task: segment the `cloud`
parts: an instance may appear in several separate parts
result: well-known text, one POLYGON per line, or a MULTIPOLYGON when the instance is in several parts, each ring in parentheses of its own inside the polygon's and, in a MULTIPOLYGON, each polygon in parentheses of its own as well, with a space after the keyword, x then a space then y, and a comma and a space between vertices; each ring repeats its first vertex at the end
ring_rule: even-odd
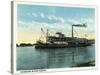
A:
POLYGON ((80 18, 78 19, 70 18, 65 21, 69 24, 84 24, 84 23, 88 25, 92 25, 95 24, 95 20, 94 20, 90 18, 80 18))
POLYGON ((73 19, 67 19, 67 23, 72 24, 80 24, 80 21, 73 19))
POLYGON ((44 13, 40 12, 38 13, 33 13, 31 14, 35 17, 38 17, 38 14, 41 18, 45 18, 45 17, 44 13))
POLYGON ((61 22, 62 23, 66 22, 65 21, 62 17, 59 17, 59 19, 61 22))
POLYGON ((50 20, 57 20, 59 19, 55 16, 53 15, 49 15, 46 17, 50 20))
POLYGON ((41 27, 45 29, 46 28, 48 28, 53 29, 51 28, 56 29, 60 29, 65 28, 66 24, 61 23, 57 23, 51 24, 45 22, 39 23, 41 22, 37 22, 33 20, 33 21, 30 22, 18 21, 19 27, 29 29, 34 29, 35 26, 35 29, 41 28, 41 27))
POLYGON ((22 25, 26 23, 23 21, 18 21, 18 24, 22 24, 22 25))
POLYGON ((95 22, 96 21, 90 18, 82 18, 81 21, 82 22, 89 24, 94 24, 95 22))
POLYGON ((41 18, 45 18, 45 17, 44 13, 39 13, 41 17, 41 18))
POLYGON ((47 18, 50 20, 54 20, 60 23, 65 23, 65 21, 63 17, 56 16, 52 15, 48 15, 47 18))
POLYGON ((33 13, 31 14, 35 17, 39 16, 35 13, 33 13))
MULTIPOLYGON (((48 18, 48 19, 52 21, 53 20, 55 20, 55 23, 49 23, 45 21, 41 22, 36 21, 34 20, 29 22, 19 21, 18 24, 20 24, 21 27, 26 27, 27 28, 34 29, 35 26, 37 29, 42 27, 43 28, 50 28, 53 29, 51 28, 56 29, 67 29, 69 32, 71 29, 71 25, 74 24, 81 24, 86 23, 87 25, 88 32, 89 31, 93 31, 94 29, 94 25, 95 27, 94 22, 91 18, 87 18, 73 19, 75 18, 64 19, 63 17, 57 16, 59 17, 52 15, 44 15, 44 13, 40 13, 41 17, 46 17, 44 19, 48 18)), ((80 29, 80 28, 79 27, 79 29, 80 29)))
POLYGON ((26 22, 22 21, 18 21, 18 27, 28 27, 28 24, 26 22))
POLYGON ((58 23, 56 22, 61 23, 65 23, 65 21, 63 17, 54 15, 52 14, 45 14, 42 12, 36 12, 38 13, 33 12, 30 16, 32 16, 38 20, 43 21, 41 22, 46 22, 44 21, 51 23, 49 22, 54 23, 58 23))
MULTIPOLYGON (((18 27, 18 31, 25 32, 29 32, 33 34, 37 34, 41 32, 41 28, 45 29, 44 30, 45 33, 47 28, 48 30, 49 28, 49 30, 52 35, 53 32, 53 34, 58 31, 60 31, 66 35, 67 36, 71 36, 71 24, 65 23, 57 23, 59 22, 52 24, 51 24, 44 22, 41 23, 33 20, 33 21, 30 22, 18 21, 18 24, 21 26, 18 27)), ((92 27, 87 27, 86 29, 83 29, 79 28, 74 30, 77 32, 79 33, 77 34, 80 34, 83 33, 81 34, 85 33, 90 35, 90 33, 94 33, 95 31, 96 30, 92 27)), ((75 21, 76 21, 76 20, 75 19, 75 21)), ((80 36, 81 35, 79 35, 79 36, 80 36)))

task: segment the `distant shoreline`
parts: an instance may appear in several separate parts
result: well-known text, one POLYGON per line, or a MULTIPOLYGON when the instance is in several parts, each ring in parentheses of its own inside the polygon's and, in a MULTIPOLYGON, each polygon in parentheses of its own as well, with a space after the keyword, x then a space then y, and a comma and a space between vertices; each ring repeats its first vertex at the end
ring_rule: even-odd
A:
POLYGON ((20 43, 22 44, 17 45, 19 44, 16 44, 16 47, 23 47, 34 46, 36 44, 26 43, 20 43))
POLYGON ((79 63, 71 67, 84 67, 91 66, 95 66, 95 60, 92 61, 91 61, 84 63, 79 63))

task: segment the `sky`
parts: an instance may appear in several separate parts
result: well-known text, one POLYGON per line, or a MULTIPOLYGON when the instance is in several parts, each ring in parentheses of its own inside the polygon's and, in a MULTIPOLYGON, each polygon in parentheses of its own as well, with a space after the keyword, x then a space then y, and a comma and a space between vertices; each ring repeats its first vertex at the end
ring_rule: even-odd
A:
POLYGON ((42 40, 46 33, 47 28, 48 29, 50 34, 53 35, 55 34, 53 33, 60 32, 64 33, 67 37, 69 37, 71 36, 71 26, 74 24, 83 24, 83 23, 87 24, 87 27, 86 28, 82 27, 81 28, 77 27, 74 28, 74 36, 77 37, 85 37, 89 39, 94 39, 95 37, 95 8, 72 7, 67 7, 55 6, 39 5, 32 5, 18 4, 17 7, 17 38, 16 42, 19 43, 34 43, 42 37, 42 40), (42 32, 41 31, 41 27, 44 31, 44 33, 42 32))

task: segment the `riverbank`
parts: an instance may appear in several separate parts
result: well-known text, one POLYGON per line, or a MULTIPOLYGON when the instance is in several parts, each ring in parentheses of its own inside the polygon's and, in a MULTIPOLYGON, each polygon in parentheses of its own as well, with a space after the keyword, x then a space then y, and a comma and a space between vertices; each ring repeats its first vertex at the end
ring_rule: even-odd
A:
POLYGON ((95 66, 95 61, 91 61, 84 63, 80 63, 73 66, 71 67, 84 67, 95 66))

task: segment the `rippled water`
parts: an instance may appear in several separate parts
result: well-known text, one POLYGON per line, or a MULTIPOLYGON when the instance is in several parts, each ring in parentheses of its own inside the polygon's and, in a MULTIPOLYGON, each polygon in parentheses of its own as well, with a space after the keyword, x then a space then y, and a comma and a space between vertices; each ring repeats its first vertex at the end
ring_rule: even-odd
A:
POLYGON ((65 48, 49 49, 35 49, 33 45, 33 47, 17 47, 17 70, 25 70, 38 69, 42 69, 57 68, 67 68, 73 66, 75 64, 79 63, 83 63, 91 61, 94 61, 95 59, 95 46, 93 45, 91 46, 83 47, 65 48))

